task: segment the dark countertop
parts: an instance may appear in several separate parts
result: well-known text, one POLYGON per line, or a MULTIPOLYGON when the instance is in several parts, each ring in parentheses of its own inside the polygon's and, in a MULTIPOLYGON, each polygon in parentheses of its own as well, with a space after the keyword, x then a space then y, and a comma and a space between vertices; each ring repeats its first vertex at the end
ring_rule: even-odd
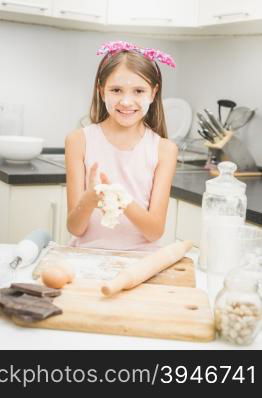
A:
MULTIPOLYGON (((201 206, 202 200, 202 195, 205 190, 205 182, 211 178, 208 172, 194 173, 185 173, 177 174, 174 178, 172 185, 171 193, 171 197, 187 201, 197 205, 201 206)), ((247 184, 246 194, 247 196, 247 213, 246 217, 247 221, 262 225, 262 177, 238 177, 241 181, 247 184)))
MULTIPOLYGON (((9 184, 15 185, 38 184, 62 184, 66 182, 65 169, 38 159, 36 159, 26 164, 14 164, 0 160, 0 181, 9 184)), ((201 206, 202 199, 202 195, 205 190, 205 181, 211 178, 208 172, 195 173, 183 172, 176 175, 172 184, 171 197, 189 202, 201 206)), ((262 225, 262 177, 241 177, 241 180, 247 184, 247 221, 262 225)))
POLYGON ((0 158, 0 180, 8 184, 16 185, 31 184, 51 184, 66 183, 65 169, 61 167, 51 164, 41 160, 36 159, 30 162, 26 163, 15 163, 7 162, 0 158))

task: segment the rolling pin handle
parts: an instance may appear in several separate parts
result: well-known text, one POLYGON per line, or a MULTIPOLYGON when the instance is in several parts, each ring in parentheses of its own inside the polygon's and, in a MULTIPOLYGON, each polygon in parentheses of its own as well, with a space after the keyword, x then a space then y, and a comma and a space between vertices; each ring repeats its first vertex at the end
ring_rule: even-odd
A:
POLYGON ((102 293, 106 296, 110 296, 122 290, 130 289, 145 281, 157 273, 168 267, 182 258, 187 251, 191 249, 193 242, 187 239, 186 241, 174 243, 160 249, 154 253, 145 257, 132 267, 119 273, 113 280, 103 283, 100 289, 102 293))
POLYGON ((109 296, 114 294, 124 289, 129 281, 129 278, 128 273, 123 271, 124 272, 119 273, 112 281, 105 282, 101 287, 101 291, 105 296, 109 296))

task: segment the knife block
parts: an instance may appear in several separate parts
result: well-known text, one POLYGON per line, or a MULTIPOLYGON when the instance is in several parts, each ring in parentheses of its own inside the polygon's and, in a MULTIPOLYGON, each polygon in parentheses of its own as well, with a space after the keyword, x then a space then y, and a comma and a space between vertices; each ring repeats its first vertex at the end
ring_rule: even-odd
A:
MULTIPOLYGON (((257 168, 255 161, 248 149, 238 138, 234 136, 234 132, 226 129, 224 138, 216 138, 216 143, 205 142, 205 146, 206 146, 213 152, 215 152, 216 158, 218 162, 228 160, 233 162, 238 166, 238 171, 233 175, 240 176, 261 176, 262 174, 257 168)), ((211 175, 218 175, 218 170, 212 170, 211 175)))
POLYGON ((222 138, 216 138, 216 142, 214 143, 212 143, 207 141, 203 144, 209 148, 215 149, 219 149, 222 150, 225 145, 229 142, 233 135, 233 131, 228 130, 225 132, 225 136, 222 138))

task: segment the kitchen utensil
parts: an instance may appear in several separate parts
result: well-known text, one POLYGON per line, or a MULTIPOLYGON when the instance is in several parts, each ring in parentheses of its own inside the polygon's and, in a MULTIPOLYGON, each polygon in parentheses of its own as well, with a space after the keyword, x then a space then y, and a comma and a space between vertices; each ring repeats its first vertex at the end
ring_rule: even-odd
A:
POLYGON ((1 278, 0 286, 7 286, 16 279, 16 273, 17 269, 21 267, 25 267, 29 265, 35 261, 41 252, 42 248, 46 247, 49 242, 51 238, 47 232, 43 230, 34 230, 18 243, 15 248, 13 254, 13 260, 9 263, 9 267, 5 273, 1 278))
POLYGON ((215 143, 215 140, 217 136, 212 135, 210 134, 210 130, 204 129, 204 133, 207 134, 205 135, 209 137, 209 141, 215 143))
POLYGON ((204 109, 204 110, 208 117, 210 121, 210 122, 216 131, 217 133, 221 138, 226 135, 226 131, 221 123, 216 119, 214 115, 210 110, 206 109, 204 109))
POLYGON ((241 140, 234 136, 232 132, 226 132, 225 137, 221 140, 215 143, 205 142, 205 145, 211 148, 217 149, 221 149, 228 159, 233 162, 237 165, 239 171, 247 172, 248 171, 257 172, 258 168, 255 161, 253 157, 249 151, 241 140))
POLYGON ((138 262, 128 269, 120 272, 114 279, 103 283, 101 287, 101 292, 107 296, 112 295, 122 290, 131 289, 140 284, 161 271, 180 260, 184 256, 187 251, 191 249, 193 245, 192 241, 187 240, 183 242, 176 242, 162 248, 138 261, 138 262))
POLYGON ((213 137, 213 136, 210 135, 209 131, 205 129, 203 130, 197 129, 199 130, 197 130, 200 136, 201 136, 205 139, 212 143, 216 142, 215 141, 213 137))
POLYGON ((0 156, 9 161, 22 162, 28 162, 38 156, 41 152, 43 147, 44 139, 39 137, 19 136, 10 135, 10 136, 0 136, 0 156))
POLYGON ((234 101, 223 99, 217 101, 219 108, 218 107, 219 120, 224 127, 225 127, 228 119, 232 111, 237 104, 234 101), (222 107, 229 108, 230 108, 230 110, 224 123, 222 123, 221 109, 222 107))
POLYGON ((199 124, 202 128, 203 131, 205 129, 209 131, 210 135, 212 135, 212 137, 214 137, 218 136, 218 134, 216 130, 213 126, 201 113, 197 112, 197 116, 199 120, 199 124))
POLYGON ((72 284, 68 284, 63 290, 61 296, 55 298, 53 304, 62 309, 63 314, 38 322, 29 324, 13 318, 17 324, 29 327, 43 328, 123 335, 198 341, 210 341, 215 339, 213 314, 211 310, 206 292, 197 288, 166 286, 157 284, 143 283, 133 289, 120 292, 114 296, 105 298, 101 296, 100 290, 101 282, 96 280, 75 280, 72 284))
POLYGON ((256 109, 252 110, 246 107, 236 107, 229 116, 227 121, 226 122, 226 128, 233 129, 231 130, 236 130, 244 126, 252 119, 255 114, 255 110, 256 109))
MULTIPOLYGON (((120 272, 131 267, 139 260, 148 255, 148 252, 122 251, 82 248, 65 246, 61 246, 52 242, 39 261, 33 271, 33 279, 38 279, 41 275, 43 271, 51 266, 55 266, 58 264, 68 265, 74 272, 77 279, 86 279, 111 280, 120 272)), ((185 257, 173 265, 166 270, 160 272, 148 280, 147 283, 162 284, 168 285, 194 287, 196 286, 193 261, 189 257, 185 257)))
POLYGON ((21 241, 17 245, 15 249, 15 257, 11 263, 9 264, 12 269, 16 269, 19 266, 27 266, 31 264, 38 256, 43 248, 47 246, 47 244, 51 241, 51 237, 46 231, 42 230, 34 230, 29 234, 21 241))

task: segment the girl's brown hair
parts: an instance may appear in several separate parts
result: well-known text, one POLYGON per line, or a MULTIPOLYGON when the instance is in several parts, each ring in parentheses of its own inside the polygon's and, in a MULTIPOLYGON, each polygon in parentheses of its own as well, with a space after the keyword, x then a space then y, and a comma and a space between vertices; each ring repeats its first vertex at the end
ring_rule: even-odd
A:
POLYGON ((104 86, 109 76, 120 63, 124 62, 127 68, 141 77, 153 88, 157 85, 158 87, 154 100, 151 104, 148 111, 143 120, 146 126, 147 126, 162 137, 167 139, 167 132, 161 96, 162 96, 162 76, 159 67, 156 63, 151 61, 139 53, 128 51, 122 51, 113 55, 106 55, 102 60, 99 65, 95 80, 93 96, 90 111, 90 118, 91 122, 96 124, 105 120, 109 115, 103 100, 101 96, 99 88, 104 86))

